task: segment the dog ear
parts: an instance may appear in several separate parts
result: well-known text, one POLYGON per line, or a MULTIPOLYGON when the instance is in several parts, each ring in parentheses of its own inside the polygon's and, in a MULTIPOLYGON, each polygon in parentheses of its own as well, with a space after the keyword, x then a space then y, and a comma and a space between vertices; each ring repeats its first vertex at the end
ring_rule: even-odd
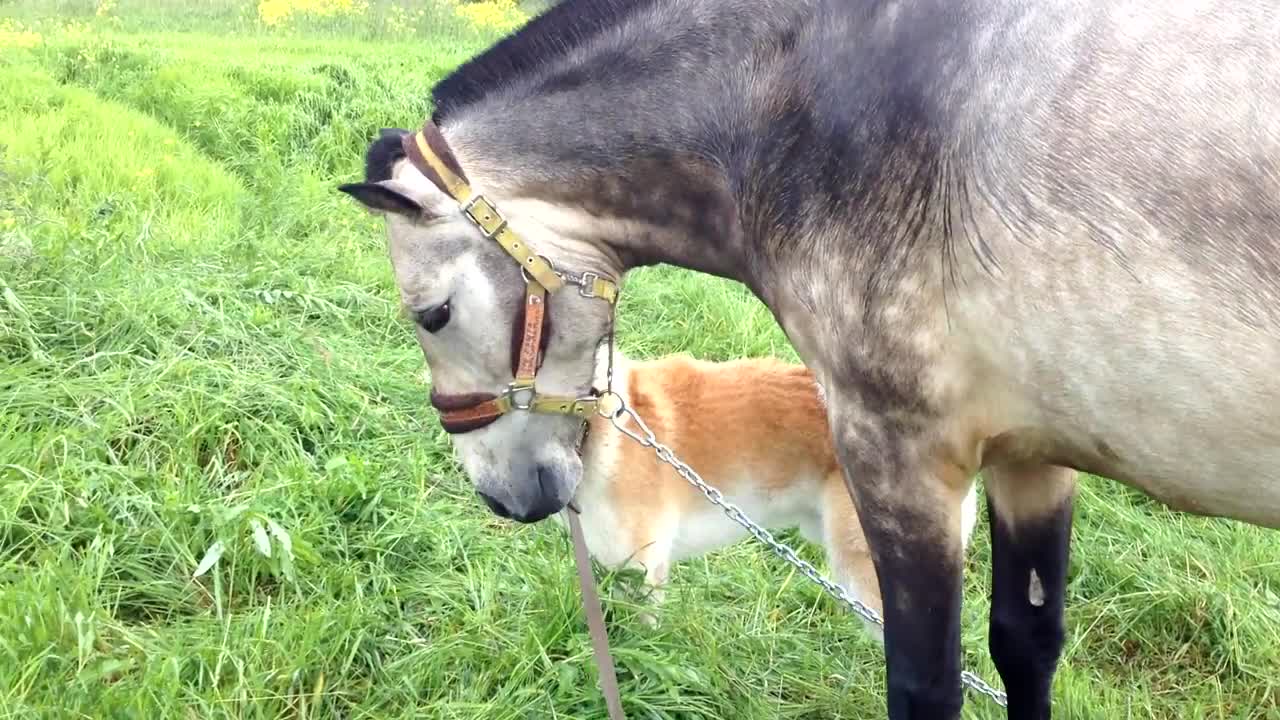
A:
POLYGON ((338 186, 338 190, 351 196, 375 213, 394 213, 413 218, 420 217, 424 212, 424 207, 410 195, 408 187, 396 180, 385 180, 378 182, 367 182, 349 183, 338 186))

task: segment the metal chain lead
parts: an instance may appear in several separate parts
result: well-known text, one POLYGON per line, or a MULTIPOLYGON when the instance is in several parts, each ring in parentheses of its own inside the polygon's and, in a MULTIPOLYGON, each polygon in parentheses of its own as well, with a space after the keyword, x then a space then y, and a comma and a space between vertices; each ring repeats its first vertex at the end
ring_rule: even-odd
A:
MULTIPOLYGON (((720 491, 707 483, 690 467, 679 459, 670 448, 659 442, 654 434, 629 405, 622 403, 616 412, 607 416, 618 430, 643 446, 653 449, 658 459, 672 467, 684 480, 700 490, 710 502, 722 508, 730 519, 742 526, 754 537, 768 546, 773 552, 800 571, 803 575, 824 589, 829 595, 842 602, 865 620, 879 626, 883 626, 883 620, 874 610, 848 595, 842 587, 826 579, 808 562, 800 558, 793 549, 776 539, 770 531, 754 522, 738 507, 724 498, 720 491), (639 435, 620 420, 624 416, 629 417, 641 431, 639 435)), ((1006 707, 1007 695, 969 671, 963 671, 961 677, 963 684, 979 694, 987 696, 1000 706, 1006 707)))

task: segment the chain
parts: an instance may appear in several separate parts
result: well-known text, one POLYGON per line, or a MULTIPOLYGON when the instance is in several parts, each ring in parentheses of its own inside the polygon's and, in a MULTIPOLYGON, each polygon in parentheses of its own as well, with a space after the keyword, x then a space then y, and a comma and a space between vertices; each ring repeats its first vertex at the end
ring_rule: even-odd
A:
MULTIPOLYGON (((679 459, 670 448, 659 442, 654 434, 629 405, 623 403, 616 411, 608 416, 615 428, 641 445, 653 449, 658 459, 672 467, 684 480, 700 490, 711 503, 722 508, 730 519, 742 526, 754 537, 764 543, 777 555, 800 571, 803 575, 824 589, 828 594, 845 604, 866 621, 882 627, 884 622, 877 612, 849 595, 842 587, 826 579, 808 562, 800 558, 793 549, 776 539, 770 531, 754 522, 738 507, 724 498, 720 491, 707 483, 690 467, 679 459), (621 420, 624 416, 630 418, 641 432, 634 432, 621 420)), ((978 693, 986 696, 1002 707, 1006 706, 1007 698, 1005 693, 995 688, 971 672, 963 671, 961 678, 963 684, 978 693)))

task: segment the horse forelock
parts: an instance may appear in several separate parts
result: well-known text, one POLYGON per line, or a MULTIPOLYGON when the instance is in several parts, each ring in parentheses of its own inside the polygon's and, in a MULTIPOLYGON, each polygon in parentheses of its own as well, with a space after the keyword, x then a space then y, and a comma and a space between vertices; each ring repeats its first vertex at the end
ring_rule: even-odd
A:
POLYGON ((380 182, 391 179, 396 162, 406 157, 401 138, 409 131, 397 128, 385 128, 380 131, 379 137, 372 142, 366 151, 365 164, 365 182, 372 183, 380 182))

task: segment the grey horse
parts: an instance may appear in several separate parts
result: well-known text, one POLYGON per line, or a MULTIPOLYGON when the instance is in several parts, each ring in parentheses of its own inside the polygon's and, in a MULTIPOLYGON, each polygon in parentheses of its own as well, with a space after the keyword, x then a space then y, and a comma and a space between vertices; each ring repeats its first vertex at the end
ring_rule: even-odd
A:
MULTIPOLYGON (((434 118, 418 133, 387 130, 368 150, 365 179, 341 188, 387 220, 393 271, 434 379, 433 401, 445 420, 493 397, 508 410, 534 407, 509 395, 517 356, 536 358, 537 392, 587 398, 598 379, 613 308, 585 290, 547 294, 541 334, 528 342, 527 273, 454 191, 482 197, 535 254, 566 277, 622 280, 631 267, 665 263, 739 280, 766 304, 827 393, 830 424, 851 493, 871 545, 884 605, 889 719, 952 720, 960 714, 961 503, 979 471, 985 479, 992 542, 991 653, 1007 690, 1009 718, 1049 719, 1052 681, 1064 641, 1064 592, 1077 470, 1124 482, 1180 510, 1277 528, 1280 519, 1280 4, 1273 0, 566 0, 437 85, 434 118)), ((570 502, 582 471, 575 451, 580 416, 505 411, 481 422, 449 423, 463 468, 495 513, 537 522, 570 502)))

